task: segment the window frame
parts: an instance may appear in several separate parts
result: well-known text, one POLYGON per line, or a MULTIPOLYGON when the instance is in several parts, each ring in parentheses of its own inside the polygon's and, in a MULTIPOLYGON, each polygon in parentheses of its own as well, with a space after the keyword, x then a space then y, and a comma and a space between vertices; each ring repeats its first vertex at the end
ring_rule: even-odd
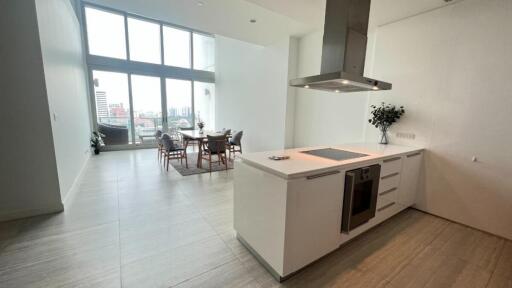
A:
MULTIPOLYGON (((205 82, 215 84, 215 72, 194 69, 193 38, 194 33, 201 34, 215 39, 215 35, 202 31, 128 12, 100 5, 86 1, 81 1, 81 5, 80 22, 83 35, 82 39, 85 52, 85 60, 88 72, 92 124, 94 129, 97 130, 98 126, 96 111, 94 88, 93 70, 107 71, 125 73, 129 75, 129 92, 131 117, 130 121, 134 121, 133 116, 133 99, 131 83, 131 74, 159 77, 161 84, 162 121, 166 128, 168 123, 167 115, 166 78, 191 81, 192 85, 191 103, 193 120, 195 124, 194 94, 194 82, 205 82), (127 59, 121 59, 90 54, 88 32, 87 30, 85 10, 86 7, 97 9, 102 11, 119 15, 124 17, 126 55, 127 59), (140 20, 158 24, 160 29, 160 64, 142 62, 131 60, 130 54, 128 22, 128 17, 140 20), (163 26, 186 31, 190 34, 190 68, 185 68, 165 65, 163 26)), ((107 147, 109 150, 132 149, 142 145, 136 144, 136 141, 132 141, 132 144, 113 147, 107 147)))

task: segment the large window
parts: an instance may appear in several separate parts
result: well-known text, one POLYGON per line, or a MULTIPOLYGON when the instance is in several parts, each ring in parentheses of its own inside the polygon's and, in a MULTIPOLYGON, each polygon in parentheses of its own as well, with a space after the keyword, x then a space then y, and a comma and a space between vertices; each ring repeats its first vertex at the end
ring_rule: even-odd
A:
POLYGON ((161 63, 161 54, 160 31, 160 25, 146 21, 140 20, 134 18, 128 17, 129 46, 130 56, 130 60, 159 64, 161 63))
POLYGON ((167 121, 170 128, 185 128, 193 126, 194 116, 193 118, 192 95, 192 88, 191 81, 172 79, 166 79, 167 110, 167 121))
POLYGON ((97 9, 86 7, 85 10, 87 31, 88 33, 88 48, 90 54, 121 59, 126 59, 126 49, 125 28, 124 17, 118 14, 107 12, 97 9))
POLYGON ((91 82, 94 87, 93 101, 96 123, 111 141, 106 141, 108 145, 142 145, 147 144, 154 145, 154 134, 156 130, 179 129, 194 129, 198 120, 205 121, 207 129, 214 130, 215 64, 215 40, 212 35, 148 18, 87 3, 84 3, 83 11, 85 18, 84 26, 88 51, 87 60, 92 77, 91 82))
POLYGON ((153 140, 155 133, 157 129, 162 129, 161 89, 160 78, 156 77, 139 75, 131 75, 131 81, 133 105, 133 112, 136 140, 135 138, 136 143, 142 143, 146 140, 153 140))
POLYGON ((130 116, 129 83, 128 76, 126 73, 120 73, 92 70, 94 81, 94 92, 98 130, 102 133, 108 136, 104 140, 105 144, 110 145, 122 145, 131 143, 132 135, 130 116))
POLYGON ((191 53, 190 48, 191 40, 190 38, 191 32, 166 26, 163 26, 164 50, 164 61, 165 65, 180 67, 185 68, 190 68, 191 53))
POLYGON ((213 38, 202 34, 194 33, 193 36, 194 50, 193 48, 194 69, 215 72, 215 42, 213 38))
POLYGON ((194 82, 194 103, 195 113, 196 119, 203 121, 207 130, 211 130, 215 129, 214 125, 215 121, 215 85, 212 83, 198 82, 194 82))

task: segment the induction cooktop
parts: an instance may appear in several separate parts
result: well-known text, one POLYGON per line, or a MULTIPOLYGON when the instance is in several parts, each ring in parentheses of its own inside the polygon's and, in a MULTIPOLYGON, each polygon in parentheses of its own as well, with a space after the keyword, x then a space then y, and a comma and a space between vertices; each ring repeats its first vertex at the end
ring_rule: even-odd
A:
POLYGON ((323 149, 319 149, 304 151, 300 151, 303 153, 315 156, 329 159, 339 161, 352 159, 357 158, 364 157, 370 155, 358 153, 343 150, 330 148, 325 148, 323 149))

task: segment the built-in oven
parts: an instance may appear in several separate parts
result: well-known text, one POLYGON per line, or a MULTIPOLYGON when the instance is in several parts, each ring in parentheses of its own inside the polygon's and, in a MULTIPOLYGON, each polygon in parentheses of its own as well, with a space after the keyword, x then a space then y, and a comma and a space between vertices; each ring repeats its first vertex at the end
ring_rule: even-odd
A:
POLYGON ((375 164, 370 166, 348 171, 346 172, 342 219, 342 223, 341 232, 348 233, 355 228, 367 222, 372 218, 375 217, 377 202, 377 200, 381 165, 375 164))

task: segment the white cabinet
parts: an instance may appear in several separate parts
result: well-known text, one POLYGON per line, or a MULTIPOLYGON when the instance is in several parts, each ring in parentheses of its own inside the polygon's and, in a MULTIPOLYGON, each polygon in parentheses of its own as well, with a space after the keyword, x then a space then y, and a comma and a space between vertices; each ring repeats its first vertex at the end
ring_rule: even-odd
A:
MULTIPOLYGON (((234 227, 240 240, 273 275, 278 278, 289 275, 334 250, 343 244, 415 203, 422 158, 422 151, 408 149, 409 153, 393 153, 378 159, 334 167, 330 170, 315 170, 320 171, 301 174, 300 178, 286 178, 272 173, 272 169, 253 165, 248 161, 236 161, 234 173, 234 227), (347 233, 341 233, 341 228, 345 175, 345 171, 380 163, 381 171, 376 215, 366 223, 347 233)), ((283 165, 288 162, 271 162, 272 165, 283 165)))
POLYGON ((417 193, 423 154, 422 152, 416 152, 403 156, 403 164, 402 169, 400 186, 398 192, 398 202, 402 205, 407 207, 415 204, 416 197, 417 193))
POLYGON ((234 194, 234 227, 240 238, 258 254, 259 259, 264 259, 265 264, 275 276, 284 276, 296 271, 326 254, 338 248, 341 225, 341 214, 343 197, 345 171, 337 170, 315 173, 302 178, 287 180, 239 161, 235 162, 234 194))
POLYGON ((338 248, 341 225, 342 198, 344 187, 344 171, 333 170, 322 173, 314 174, 309 177, 288 181, 287 211, 286 216, 285 253, 284 274, 295 271, 316 260, 322 256, 338 248))

